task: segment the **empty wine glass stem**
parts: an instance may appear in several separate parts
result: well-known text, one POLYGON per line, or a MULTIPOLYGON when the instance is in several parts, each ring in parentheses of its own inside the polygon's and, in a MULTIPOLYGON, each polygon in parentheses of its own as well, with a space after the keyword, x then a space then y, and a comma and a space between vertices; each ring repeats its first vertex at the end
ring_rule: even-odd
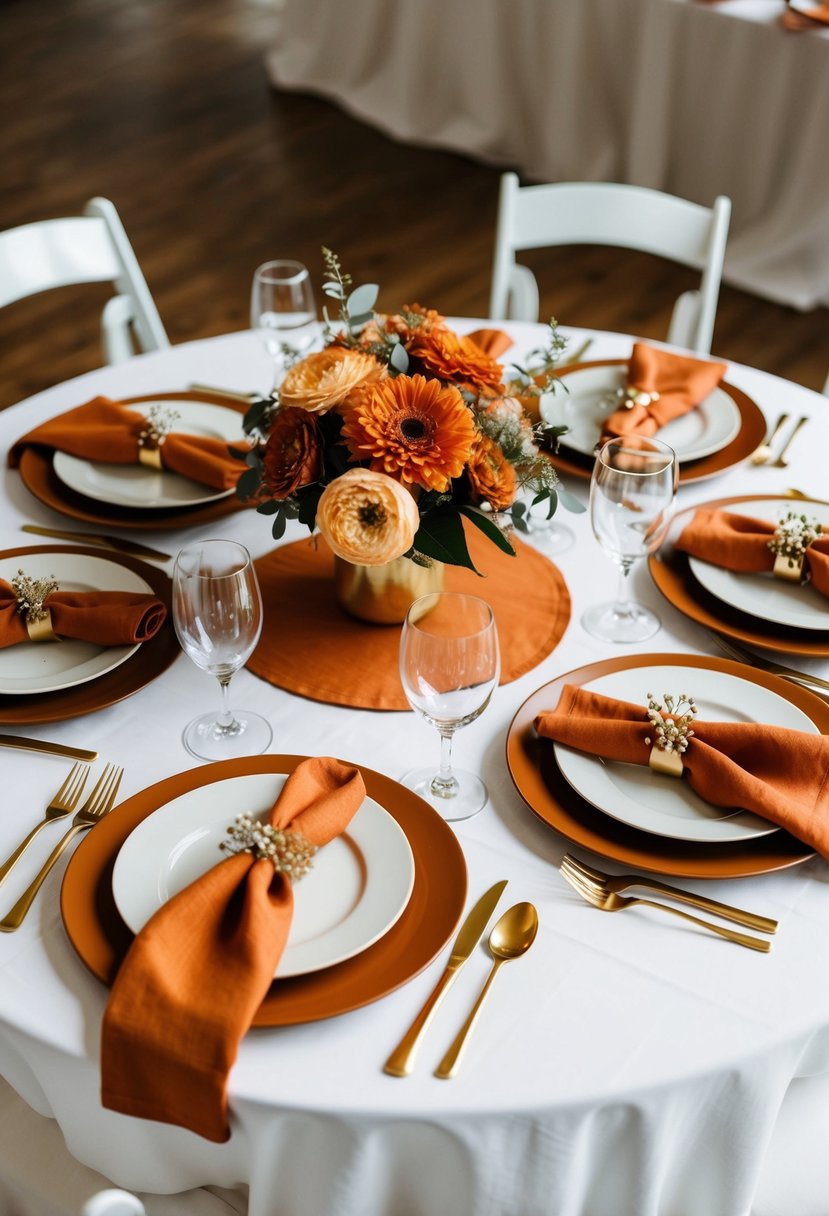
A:
POLYGON ((628 585, 628 578, 633 561, 629 559, 622 559, 618 562, 619 570, 616 599, 613 608, 613 613, 617 618, 626 619, 631 616, 631 612, 628 585))
POLYGON ((221 690, 221 708, 216 720, 216 729, 218 733, 231 733, 236 729, 237 724, 230 706, 229 688, 232 672, 230 674, 218 677, 221 690))
POLYGON ((440 729, 441 742, 440 765, 439 773, 431 780, 430 791, 435 797, 447 799, 457 796, 459 789, 459 784, 452 772, 451 763, 451 754, 453 734, 453 730, 440 729))

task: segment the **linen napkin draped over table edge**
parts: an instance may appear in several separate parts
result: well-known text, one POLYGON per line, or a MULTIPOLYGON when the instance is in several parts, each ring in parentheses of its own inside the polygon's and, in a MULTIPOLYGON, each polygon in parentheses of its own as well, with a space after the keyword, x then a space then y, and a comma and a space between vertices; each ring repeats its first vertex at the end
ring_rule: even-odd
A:
MULTIPOLYGON (((167 615, 166 607, 161 600, 147 594, 112 591, 73 592, 56 591, 44 598, 44 607, 49 610, 52 630, 61 638, 90 642, 105 647, 141 643, 153 637, 161 627, 167 615)), ((18 610, 18 603, 11 585, 0 579, 0 649, 30 640, 24 618, 18 610)))
POLYGON ((727 370, 727 365, 653 348, 644 343, 635 343, 628 366, 627 384, 648 393, 659 392, 659 399, 651 405, 634 404, 631 408, 619 408, 606 418, 603 424, 601 439, 607 439, 631 434, 650 437, 670 421, 688 412, 700 404, 721 381, 727 370))
MULTIPOLYGON (((103 1019, 101 1053, 103 1107, 129 1115, 179 1125, 217 1143, 228 1139, 227 1078, 242 1039, 271 983, 289 933, 293 910, 292 884, 268 861, 243 852, 222 861, 160 908, 135 939, 117 975, 103 1019)), ((273 827, 299 832, 320 848, 345 830, 366 796, 360 770, 325 756, 303 761, 288 778, 269 817, 273 827)), ((228 807, 228 824, 244 808, 228 807)))
MULTIPOLYGON (((720 567, 742 573, 756 573, 771 572, 775 562, 775 554, 768 544, 775 531, 775 523, 739 514, 702 507, 697 511, 675 542, 676 549, 720 567)), ((805 549, 804 569, 809 571, 812 586, 823 595, 829 597, 829 535, 821 535, 805 549)))
MULTIPOLYGON (((693 723, 693 735, 683 756, 684 774, 693 790, 713 806, 750 810, 785 829, 829 860, 829 737, 763 724, 711 722, 697 718, 693 723)), ((617 762, 649 764, 650 747, 644 740, 654 737, 654 729, 647 719, 645 707, 606 696, 566 684, 555 710, 541 712, 534 721, 537 734, 576 749, 617 762)))
MULTIPOLYGON (((124 405, 105 397, 98 397, 50 420, 21 437, 8 452, 9 467, 16 467, 25 446, 36 446, 62 451, 82 459, 112 464, 134 465, 139 463, 139 433, 146 428, 146 418, 138 409, 124 405)), ((218 491, 233 489, 245 465, 231 455, 227 441, 215 437, 195 435, 174 430, 167 434, 159 450, 164 468, 218 491)))

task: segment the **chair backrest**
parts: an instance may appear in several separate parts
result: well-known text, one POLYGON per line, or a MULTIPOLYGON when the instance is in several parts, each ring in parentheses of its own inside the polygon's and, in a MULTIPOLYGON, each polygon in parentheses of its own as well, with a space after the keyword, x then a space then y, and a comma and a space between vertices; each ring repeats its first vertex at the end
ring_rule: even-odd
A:
POLYGON ((146 1216, 144 1206, 138 1198, 132 1194, 119 1189, 107 1189, 92 1196, 84 1205, 79 1216, 146 1216))
POLYGON ((702 272, 699 291, 684 293, 676 303, 668 339, 703 354, 710 352, 731 210, 730 199, 720 195, 711 209, 655 190, 628 185, 604 183, 564 183, 521 187, 516 173, 505 173, 501 179, 489 315, 494 319, 538 320, 538 290, 532 271, 515 262, 515 252, 557 245, 598 244, 629 248, 661 256, 702 272))
POLYGON ((84 283, 112 282, 116 295, 105 305, 102 316, 102 340, 105 362, 118 363, 134 355, 133 338, 139 350, 150 351, 169 347, 169 341, 143 274, 114 205, 108 199, 94 198, 86 204, 83 215, 32 223, 0 233, 0 307, 48 289, 84 283))

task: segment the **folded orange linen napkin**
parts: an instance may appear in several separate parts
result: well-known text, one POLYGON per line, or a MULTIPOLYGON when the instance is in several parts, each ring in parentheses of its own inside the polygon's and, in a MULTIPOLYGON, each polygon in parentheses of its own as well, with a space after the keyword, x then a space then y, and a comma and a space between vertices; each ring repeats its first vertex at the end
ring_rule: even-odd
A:
POLYGON ((643 343, 635 343, 628 367, 627 384, 648 394, 659 393, 659 399, 649 405, 634 404, 631 408, 621 408, 614 411, 603 423, 602 440, 632 434, 651 437, 665 424, 697 407, 721 381, 727 369, 727 365, 655 349, 643 343))
MULTIPOLYGON (((136 937, 116 977, 103 1020, 101 1053, 103 1106, 122 1113, 183 1126, 212 1141, 223 1142, 230 1137, 227 1108, 227 1078, 241 1041, 270 985, 287 940, 293 912, 292 883, 267 860, 243 851, 221 862, 164 905, 136 937)), ((365 798, 365 787, 359 769, 330 758, 318 757, 303 761, 290 775, 269 817, 273 827, 300 833, 319 848, 344 831, 365 798)))
MULTIPOLYGON (((776 556, 767 544, 776 531, 774 523, 724 511, 704 508, 697 511, 691 521, 683 530, 675 544, 675 548, 720 567, 742 573, 772 572, 776 556)), ((804 569, 809 571, 812 586, 823 595, 829 596, 829 535, 821 535, 805 549, 804 569)))
MULTIPOLYGON (((44 598, 43 607, 49 610, 52 631, 61 638, 88 641, 104 647, 139 643, 151 639, 161 627, 168 612, 160 599, 144 594, 113 591, 89 592, 56 591, 44 598)), ((18 610, 18 601, 10 584, 0 579, 0 649, 29 640, 24 617, 18 610)))
POLYGON ((466 334, 466 340, 474 344, 478 349, 492 358, 496 359, 514 344, 512 340, 504 331, 491 328, 482 328, 466 334))
MULTIPOLYGON (((9 465, 14 468, 19 462, 21 453, 26 446, 38 446, 65 452, 82 459, 115 464, 136 464, 139 460, 139 435, 146 425, 146 417, 140 410, 103 397, 98 397, 41 425, 18 440, 9 452, 9 465)), ((233 489, 245 465, 231 455, 226 440, 171 431, 159 449, 164 468, 219 491, 233 489)))
MULTIPOLYGON (((750 810, 780 826, 829 859, 829 737, 761 724, 712 722, 695 718, 687 752, 682 757, 685 775, 692 789, 713 806, 750 810)), ((555 710, 540 713, 534 721, 537 734, 565 745, 615 761, 647 765, 654 732, 643 707, 566 684, 555 710)))

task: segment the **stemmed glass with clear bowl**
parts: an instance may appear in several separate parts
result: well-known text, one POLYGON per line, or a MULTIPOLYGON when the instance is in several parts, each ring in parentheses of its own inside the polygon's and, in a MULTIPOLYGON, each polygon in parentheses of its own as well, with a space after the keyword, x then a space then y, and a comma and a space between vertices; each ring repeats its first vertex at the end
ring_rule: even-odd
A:
POLYGON ((262 629, 262 601, 254 566, 248 549, 235 542, 217 539, 204 541, 182 549, 176 557, 173 579, 173 618, 176 634, 185 653, 200 668, 211 673, 219 681, 222 697, 221 709, 196 718, 184 729, 183 742, 189 752, 200 759, 217 760, 263 753, 272 741, 272 729, 266 719, 249 711, 232 711, 229 702, 229 681, 254 651, 262 629))
POLYGON ((258 267, 254 273, 251 297, 251 326, 258 333, 274 363, 274 384, 279 382, 288 366, 290 353, 295 352, 301 355, 306 353, 318 338, 317 311, 309 270, 300 262, 288 259, 267 261, 258 267))
POLYGON ((488 798, 486 786, 475 773, 453 769, 451 761, 452 738, 457 730, 478 718, 489 702, 500 676, 500 650, 494 615, 490 606, 479 597, 451 592, 435 592, 419 598, 411 605, 402 629, 400 653, 400 673, 405 694, 412 708, 439 731, 441 742, 440 765, 409 771, 400 781, 426 800, 448 821, 467 819, 482 809, 488 798))
POLYGON ((597 452, 590 488, 590 517, 595 538, 619 569, 618 595, 615 601, 594 606, 582 615, 582 624, 590 634, 603 640, 620 643, 643 641, 657 632, 662 625, 656 614, 628 597, 627 577, 634 562, 655 551, 665 539, 674 510, 678 475, 678 463, 674 449, 656 438, 631 435, 607 441, 597 452))

